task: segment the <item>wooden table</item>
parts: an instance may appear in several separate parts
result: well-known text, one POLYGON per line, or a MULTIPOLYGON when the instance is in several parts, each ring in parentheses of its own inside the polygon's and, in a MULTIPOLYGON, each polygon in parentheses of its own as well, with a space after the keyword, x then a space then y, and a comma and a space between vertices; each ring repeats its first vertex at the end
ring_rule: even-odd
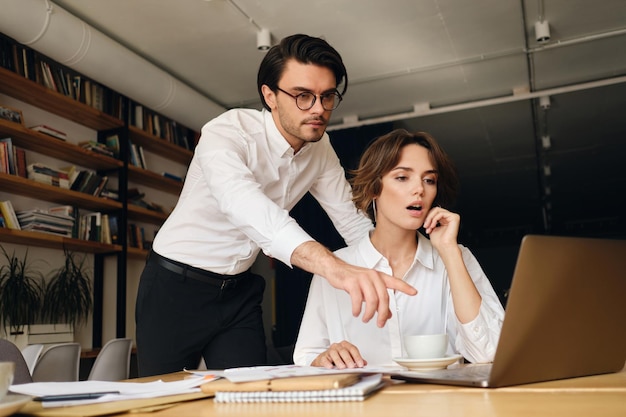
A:
MULTIPOLYGON (((165 408, 149 412, 135 411, 127 416, 148 417, 261 416, 273 417, 280 416, 343 417, 350 416, 373 417, 408 416, 429 417, 465 416, 472 417, 511 416, 587 417, 591 416, 626 417, 626 367, 619 373, 493 389, 469 388, 424 384, 393 384, 362 402, 314 403, 254 403, 248 404, 226 403, 215 403, 211 397, 170 405, 165 408)), ((180 379, 181 374, 167 375, 164 380, 180 379)))

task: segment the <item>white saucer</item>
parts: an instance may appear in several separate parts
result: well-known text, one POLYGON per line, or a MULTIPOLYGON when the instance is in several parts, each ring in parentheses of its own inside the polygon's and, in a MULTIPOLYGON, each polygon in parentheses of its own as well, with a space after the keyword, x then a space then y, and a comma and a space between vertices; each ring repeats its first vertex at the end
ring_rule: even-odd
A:
POLYGON ((10 416, 18 411, 28 402, 33 398, 33 397, 25 395, 8 393, 0 402, 0 417, 10 416))
POLYGON ((427 371, 434 370, 443 369, 462 358, 462 355, 451 355, 441 358, 418 359, 402 358, 393 358, 394 361, 403 366, 411 370, 420 371, 427 371))

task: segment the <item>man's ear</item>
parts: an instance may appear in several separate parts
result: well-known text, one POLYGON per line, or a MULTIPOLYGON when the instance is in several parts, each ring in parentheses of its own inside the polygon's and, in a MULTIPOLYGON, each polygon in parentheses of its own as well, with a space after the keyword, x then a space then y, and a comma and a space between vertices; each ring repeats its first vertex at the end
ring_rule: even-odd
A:
POLYGON ((263 84, 261 88, 262 93, 266 103, 272 110, 276 108, 277 107, 276 102, 276 94, 265 84, 263 84))

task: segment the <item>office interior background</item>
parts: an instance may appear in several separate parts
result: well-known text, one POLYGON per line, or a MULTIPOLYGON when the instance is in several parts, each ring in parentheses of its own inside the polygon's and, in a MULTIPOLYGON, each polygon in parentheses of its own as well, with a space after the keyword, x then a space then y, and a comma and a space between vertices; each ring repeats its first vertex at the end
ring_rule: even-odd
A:
MULTIPOLYGON (((461 194, 455 210, 463 216, 460 240, 474 251, 504 303, 521 237, 528 233, 596 237, 626 238, 626 224, 622 202, 626 189, 626 1, 617 0, 268 0, 3 0, 0 32, 198 131, 205 122, 232 107, 262 108, 256 91, 256 72, 268 46, 293 33, 303 33, 323 37, 342 54, 349 76, 349 89, 340 107, 333 114, 329 134, 346 168, 354 167, 364 147, 375 137, 397 127, 430 132, 454 159, 461 178, 461 194)), ((278 346, 293 343, 310 277, 301 271, 291 271, 262 257, 256 267, 270 282, 265 310, 268 337, 278 346)), ((333 249, 343 244, 314 203, 307 198, 293 213, 310 233, 333 249)), ((126 333, 134 337, 134 296, 142 262, 129 263, 126 333)), ((114 326, 105 325, 104 341, 114 336, 114 326)), ((155 194, 171 205, 170 196, 155 194)), ((105 306, 105 319, 115 309, 105 306)), ((86 328, 84 344, 91 338, 86 328)))

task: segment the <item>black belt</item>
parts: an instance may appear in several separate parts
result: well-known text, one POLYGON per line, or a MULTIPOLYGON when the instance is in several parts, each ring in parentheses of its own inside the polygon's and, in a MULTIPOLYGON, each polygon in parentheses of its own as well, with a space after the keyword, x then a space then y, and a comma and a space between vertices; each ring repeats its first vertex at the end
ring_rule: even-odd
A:
POLYGON ((170 271, 179 275, 206 283, 215 286, 220 287, 220 290, 231 289, 237 286, 239 280, 249 275, 249 271, 234 275, 223 275, 193 267, 182 263, 170 260, 160 255, 153 251, 150 254, 150 259, 154 260, 158 265, 170 271))

